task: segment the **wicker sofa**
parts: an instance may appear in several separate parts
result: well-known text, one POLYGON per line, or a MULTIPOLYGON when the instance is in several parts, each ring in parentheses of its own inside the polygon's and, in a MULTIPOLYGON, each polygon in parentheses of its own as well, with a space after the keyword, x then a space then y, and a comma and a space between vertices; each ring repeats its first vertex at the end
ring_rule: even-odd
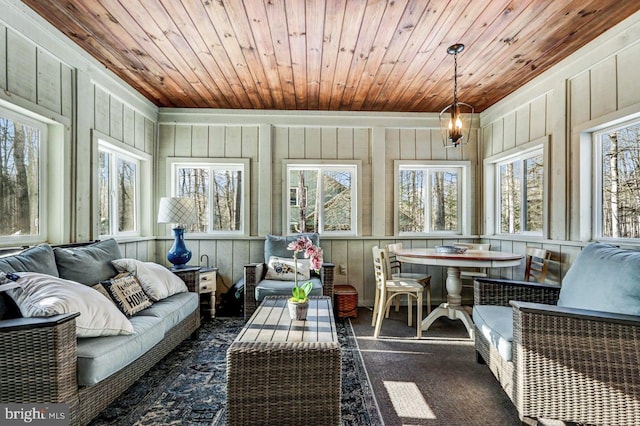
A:
POLYGON ((479 363, 485 361, 516 407, 523 424, 531 424, 542 418, 589 424, 633 425, 640 419, 640 252, 622 249, 601 243, 593 243, 583 249, 564 277, 561 288, 557 286, 486 278, 476 279, 474 284, 475 298, 473 317, 475 324, 475 344, 479 363))
MULTIPOLYGON (((134 334, 97 337, 77 337, 76 330, 77 313, 68 313, 47 317, 15 318, 5 292, 0 294, 0 403, 63 403, 69 406, 70 425, 85 425, 155 364, 186 338, 195 333, 200 324, 197 272, 181 275, 189 291, 169 296, 130 318, 134 334)), ((22 253, 0 259, 0 272, 34 272, 56 274, 51 268, 57 268, 57 276, 89 285, 102 278, 116 273, 109 261, 122 257, 115 239, 80 247, 66 248, 63 256, 58 256, 60 248, 52 248, 46 245, 37 246, 22 253), (56 252, 55 265, 51 266, 52 252, 56 252)))
MULTIPOLYGON (((290 296, 295 281, 266 279, 269 261, 272 256, 283 258, 293 258, 293 252, 287 249, 288 244, 301 236, 309 237, 314 245, 319 245, 319 235, 315 233, 282 236, 266 235, 264 247, 264 262, 245 265, 244 272, 245 287, 244 292, 244 318, 249 319, 265 296, 290 296)), ((313 284, 312 296, 327 296, 333 299, 334 274, 334 264, 325 262, 321 268, 319 276, 312 274, 310 280, 313 284)))

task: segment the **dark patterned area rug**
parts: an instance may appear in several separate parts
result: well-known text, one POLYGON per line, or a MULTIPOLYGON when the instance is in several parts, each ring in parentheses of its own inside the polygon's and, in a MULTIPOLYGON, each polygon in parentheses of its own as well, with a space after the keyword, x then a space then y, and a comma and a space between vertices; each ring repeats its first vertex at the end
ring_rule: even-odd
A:
MULTIPOLYGON (((91 425, 167 425, 171 424, 188 425, 226 425, 225 401, 226 397, 226 351, 244 324, 244 320, 225 318, 203 322, 198 340, 186 340, 171 353, 162 360, 92 421, 91 425)), ((350 322, 343 319, 337 319, 337 329, 342 352, 342 399, 341 404, 343 425, 381 425, 382 421, 377 406, 350 322)))

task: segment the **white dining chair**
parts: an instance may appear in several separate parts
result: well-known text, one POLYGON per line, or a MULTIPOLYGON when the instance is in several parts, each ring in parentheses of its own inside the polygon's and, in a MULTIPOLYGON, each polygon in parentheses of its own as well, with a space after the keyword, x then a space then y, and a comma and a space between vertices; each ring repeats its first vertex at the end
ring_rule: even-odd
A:
MULTIPOLYGON (((410 279, 415 280, 425 288, 427 305, 427 313, 431 313, 431 276, 425 273, 402 272, 402 263, 396 257, 396 252, 401 251, 403 247, 402 243, 394 243, 392 244, 387 244, 386 248, 388 252, 391 278, 394 279, 410 279)), ((395 307, 396 312, 399 311, 400 299, 396 298, 395 307)), ((411 301, 407 300, 408 304, 411 301)))
MULTIPOLYGON (((471 286, 472 285, 475 278, 483 278, 488 277, 487 268, 477 268, 473 269, 469 269, 461 270, 460 277, 462 279, 472 280, 471 286)), ((492 248, 490 243, 465 243, 457 242, 452 245, 459 247, 463 247, 468 250, 475 251, 488 251, 492 248)))
POLYGON ((393 279, 387 275, 390 269, 388 251, 384 248, 380 248, 376 245, 372 249, 376 287, 372 323, 375 323, 374 338, 378 338, 385 313, 395 297, 399 297, 406 294, 410 302, 408 305, 408 326, 412 326, 413 319, 412 304, 412 299, 416 299, 417 309, 417 336, 419 339, 422 335, 422 324, 421 326, 423 293, 424 289, 423 285, 412 279, 393 279))

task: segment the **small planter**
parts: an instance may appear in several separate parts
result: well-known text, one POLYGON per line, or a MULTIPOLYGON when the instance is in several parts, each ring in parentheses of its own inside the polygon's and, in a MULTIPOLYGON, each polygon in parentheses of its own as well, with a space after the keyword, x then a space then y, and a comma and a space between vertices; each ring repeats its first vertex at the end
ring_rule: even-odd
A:
POLYGON ((293 302, 288 299, 287 304, 291 320, 306 320, 309 305, 309 301, 301 302, 293 302))

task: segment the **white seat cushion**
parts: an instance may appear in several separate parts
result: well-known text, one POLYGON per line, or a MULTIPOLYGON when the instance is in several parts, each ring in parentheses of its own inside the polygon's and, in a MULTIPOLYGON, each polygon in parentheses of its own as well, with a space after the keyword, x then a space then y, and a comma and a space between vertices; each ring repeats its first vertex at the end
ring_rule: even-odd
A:
POLYGON ((487 305, 477 305, 473 307, 473 320, 480 332, 497 350, 501 357, 507 361, 512 361, 513 323, 513 312, 511 307, 487 305))

